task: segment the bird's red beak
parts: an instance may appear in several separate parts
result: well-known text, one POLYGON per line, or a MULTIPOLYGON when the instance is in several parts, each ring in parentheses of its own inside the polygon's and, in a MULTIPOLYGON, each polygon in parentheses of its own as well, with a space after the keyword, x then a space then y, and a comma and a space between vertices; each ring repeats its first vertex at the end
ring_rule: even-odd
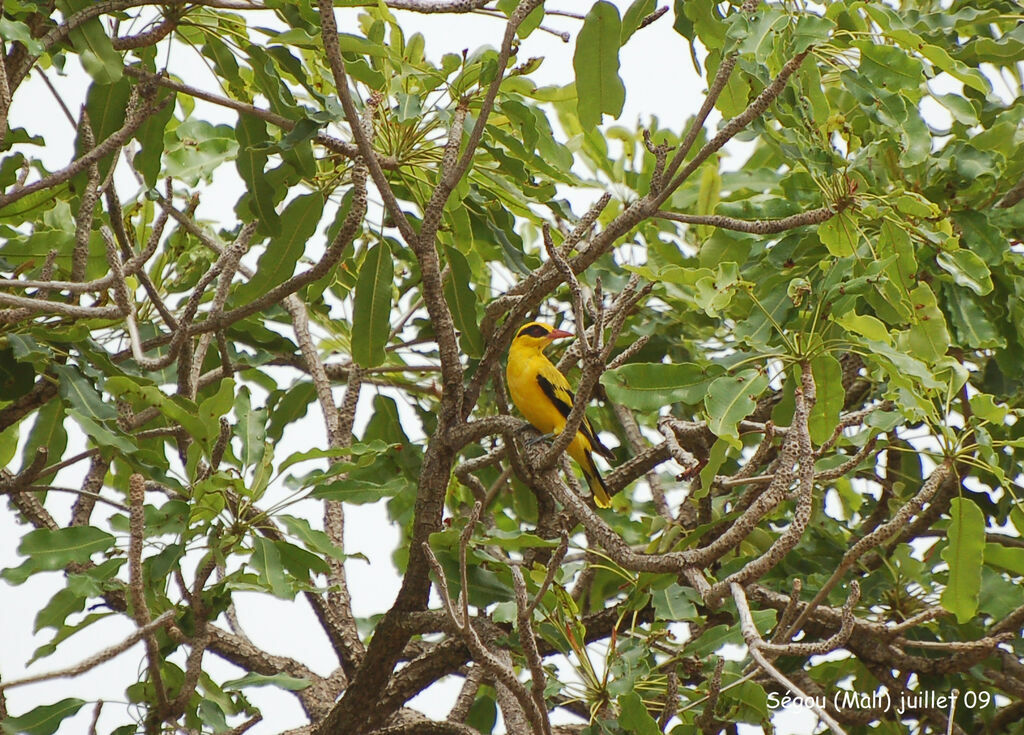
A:
POLYGON ((562 338, 575 336, 570 332, 558 329, 555 329, 546 336, 550 340, 560 339, 562 338))

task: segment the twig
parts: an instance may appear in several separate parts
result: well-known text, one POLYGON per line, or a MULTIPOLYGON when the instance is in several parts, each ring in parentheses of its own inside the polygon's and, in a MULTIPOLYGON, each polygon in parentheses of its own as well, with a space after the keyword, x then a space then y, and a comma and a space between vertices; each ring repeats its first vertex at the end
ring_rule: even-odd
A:
POLYGON ((890 521, 877 528, 857 542, 844 556, 840 564, 789 628, 784 639, 789 640, 800 628, 816 605, 820 603, 853 564, 870 549, 898 533, 905 525, 911 516, 919 511, 937 491, 951 471, 951 462, 947 459, 943 464, 935 468, 918 493, 899 509, 890 521))
MULTIPOLYGON (((518 679, 510 667, 503 664, 481 641, 468 616, 468 593, 464 585, 461 592, 458 610, 450 594, 443 568, 429 545, 424 542, 423 551, 426 559, 437 578, 438 592, 450 622, 462 637, 474 659, 478 663, 511 692, 537 732, 548 732, 543 723, 547 718, 546 709, 538 710, 535 700, 518 679)), ((460 575, 465 585, 466 574, 465 561, 465 549, 468 538, 465 532, 461 535, 465 542, 460 542, 460 575)), ((467 527, 471 529, 475 522, 472 514, 467 527)), ((479 511, 481 505, 477 504, 474 513, 479 511)))
POLYGON ((838 735, 846 735, 840 724, 811 698, 804 694, 800 688, 780 672, 761 652, 765 644, 757 630, 742 586, 733 582, 730 588, 740 615, 742 632, 750 653, 755 660, 767 674, 791 691, 795 695, 800 696, 807 706, 838 735))
POLYGON ((595 331, 595 340, 592 347, 584 326, 582 290, 575 275, 559 251, 554 247, 550 233, 550 228, 545 224, 543 231, 546 250, 570 288, 572 306, 577 326, 578 338, 583 361, 583 370, 570 413, 561 432, 554 440, 550 448, 540 459, 540 467, 546 467, 552 465, 574 439, 586 416, 586 409, 593 390, 604 368, 604 361, 601 354, 604 343, 600 331, 595 331))
MULTIPOLYGON (((538 711, 546 713, 548 708, 544 696, 546 685, 546 679, 541 658, 537 648, 532 622, 533 606, 528 600, 526 587, 522 572, 518 566, 512 565, 510 569, 512 576, 516 602, 519 639, 531 673, 531 691, 538 711)), ((543 735, 551 735, 551 726, 547 716, 540 719, 543 735)), ((548 573, 552 577, 557 566, 549 565, 548 573)), ((563 543, 567 542, 567 538, 563 536, 563 543)), ((563 555, 566 547, 562 545, 563 555)))
MULTIPOLYGON (((72 254, 71 281, 81 281, 84 277, 88 260, 90 239, 94 209, 99 197, 99 173, 97 163, 93 159, 86 168, 88 174, 85 188, 81 195, 81 200, 75 216, 75 243, 72 254)), ((83 106, 80 119, 79 132, 83 147, 87 150, 96 146, 88 114, 83 106)))
POLYGON ((334 6, 332 0, 318 0, 317 5, 320 17, 321 33, 324 49, 334 78, 336 90, 363 163, 368 167, 369 174, 383 199, 385 209, 392 218, 407 243, 411 244, 417 241, 418 236, 403 211, 388 181, 372 148, 371 142, 360 121, 360 117, 350 88, 346 68, 339 45, 337 24, 334 14, 334 6))
MULTIPOLYGON (((633 453, 637 455, 649 448, 649 444, 640 430, 639 424, 633 414, 628 408, 612 403, 612 409, 622 427, 633 453)), ((657 472, 649 471, 646 475, 646 479, 651 491, 655 506, 659 514, 668 522, 673 522, 674 518, 666 498, 665 489, 657 472)))
POLYGON ((547 570, 545 578, 533 600, 528 604, 527 611, 531 616, 543 598, 554 579, 566 555, 568 547, 568 534, 563 530, 561 534, 559 545, 549 561, 547 565, 547 570))
MULTIPOLYGON (((722 59, 713 81, 697 114, 691 124, 673 159, 659 179, 662 183, 667 179, 671 180, 694 144, 699 133, 703 128, 707 118, 725 87, 735 66, 737 59, 736 54, 730 54, 722 59)), ((662 187, 657 193, 664 191, 666 187, 662 187)), ((669 192, 674 187, 668 186, 669 192)))
POLYGON ((262 721, 263 717, 261 713, 257 713, 241 724, 223 733, 223 735, 243 735, 249 730, 257 724, 262 721))
MULTIPOLYGON (((150 615, 146 601, 142 568, 142 549, 144 538, 144 512, 143 505, 145 489, 145 481, 141 474, 134 473, 129 477, 130 523, 130 531, 128 557, 129 565, 129 590, 133 617, 141 630, 150 625, 150 615)), ((169 702, 160 669, 160 664, 162 660, 155 636, 150 632, 142 636, 146 645, 148 668, 151 680, 155 690, 158 706, 158 713, 162 719, 169 711, 169 702)))
MULTIPOLYGON (((845 644, 854 630, 855 621, 853 613, 853 608, 860 599, 860 587, 856 581, 851 581, 850 586, 850 591, 842 612, 842 623, 840 629, 834 635, 823 641, 817 642, 763 642, 762 648, 765 652, 776 655, 812 656, 828 653, 845 644)), ((782 630, 782 626, 777 626, 777 631, 782 630)))
POLYGON ((468 673, 455 703, 449 713, 447 719, 450 722, 464 723, 474 702, 483 678, 483 670, 480 665, 469 666, 468 673))
POLYGON ((130 648, 141 639, 150 635, 173 620, 175 616, 175 609, 166 611, 151 622, 137 629, 122 641, 101 651, 78 663, 65 668, 7 681, 0 681, 0 691, 43 681, 74 677, 87 672, 96 667, 114 658, 130 648))
MULTIPOLYGON (((235 240, 225 249, 221 271, 218 277, 218 284, 210 310, 210 314, 215 316, 221 314, 227 300, 234 275, 237 270, 241 259, 249 249, 251 240, 259 224, 254 221, 243 226, 235 240)), ((193 357, 193 363, 190 383, 193 399, 208 348, 213 338, 211 333, 207 332, 201 335, 193 357)), ((161 211, 162 215, 166 216, 166 212, 161 211)))
POLYGON ((745 220, 716 214, 704 215, 693 215, 659 210, 654 217, 689 224, 716 227, 722 229, 755 234, 775 234, 799 227, 823 223, 850 206, 852 202, 843 200, 834 207, 823 207, 780 218, 764 220, 745 220))
POLYGON ((757 579, 781 561, 799 542, 810 520, 812 508, 814 477, 813 450, 808 431, 808 419, 816 398, 816 388, 809 365, 803 364, 801 386, 795 390, 795 411, 790 435, 787 439, 787 445, 796 447, 796 460, 799 466, 796 475, 798 484, 796 509, 793 519, 786 530, 775 540, 766 552, 746 564, 740 569, 714 585, 705 600, 713 606, 726 595, 731 586, 757 579))
POLYGON ((664 437, 666 446, 671 457, 683 467, 685 471, 691 471, 699 466, 699 462, 694 455, 681 446, 676 435, 676 429, 682 422, 672 417, 666 416, 658 420, 658 431, 664 437))
POLYGON ((722 688, 722 676, 724 669, 725 659, 716 656, 716 664, 709 685, 709 692, 702 713, 696 718, 695 723, 705 735, 717 734, 721 729, 721 723, 715 716, 715 711, 722 688))
MULTIPOLYGON (((807 49, 786 62, 776 77, 748 106, 743 112, 728 121, 714 138, 707 142, 681 170, 673 176, 673 172, 682 162, 688 150, 685 140, 666 172, 668 177, 672 177, 670 182, 653 200, 659 205, 663 202, 708 158, 765 111, 770 103, 783 91, 789 78, 800 66, 811 49, 807 49)), ((717 87, 719 80, 717 76, 705 102, 705 107, 710 100, 713 106, 716 90, 721 91, 735 62, 735 57, 725 57, 719 69, 720 76, 726 68, 721 88, 717 87)), ((698 116, 686 139, 689 140, 691 132, 695 140, 698 122, 703 126, 703 120, 698 116)))
POLYGON ((92 718, 88 732, 88 735, 97 735, 97 727, 102 708, 104 703, 102 699, 98 699, 94 706, 92 718))
POLYGON ((0 209, 34 192, 51 189, 72 178, 96 162, 117 150, 132 136, 147 117, 155 112, 168 101, 153 104, 153 88, 141 88, 139 104, 130 108, 124 124, 102 142, 64 168, 23 187, 0 195, 0 209))
MULTIPOLYGON (((174 91, 263 120, 288 133, 295 128, 295 122, 271 111, 262 109, 250 104, 212 93, 180 82, 163 75, 157 75, 133 66, 126 66, 123 71, 129 76, 135 77, 174 91)), ((315 142, 334 153, 353 159, 359 157, 359 151, 356 145, 339 139, 319 131, 313 138, 315 142)), ((376 154, 382 169, 395 170, 399 168, 399 163, 394 158, 376 154)))

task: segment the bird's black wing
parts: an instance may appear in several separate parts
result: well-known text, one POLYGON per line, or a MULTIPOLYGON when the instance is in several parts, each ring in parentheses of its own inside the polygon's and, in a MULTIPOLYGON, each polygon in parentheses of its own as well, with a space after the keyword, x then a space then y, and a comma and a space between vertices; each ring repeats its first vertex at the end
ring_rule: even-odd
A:
POLYGON ((555 406, 563 416, 567 419, 572 409, 574 399, 574 395, 571 390, 554 385, 550 380, 541 373, 537 373, 537 381, 542 391, 545 395, 555 406))
MULTIPOLYGON (((556 386, 540 372, 536 378, 542 391, 552 402, 563 416, 567 419, 571 411, 575 397, 573 392, 568 388, 556 386)), ((588 419, 585 414, 579 430, 589 442, 593 450, 607 459, 614 461, 616 456, 598 439, 588 419)))

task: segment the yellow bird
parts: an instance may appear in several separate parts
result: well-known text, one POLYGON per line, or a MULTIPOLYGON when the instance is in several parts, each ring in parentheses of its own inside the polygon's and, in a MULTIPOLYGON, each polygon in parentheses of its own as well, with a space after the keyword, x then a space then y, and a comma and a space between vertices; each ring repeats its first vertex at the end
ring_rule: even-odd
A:
MULTIPOLYGON (((566 378, 544 354, 544 350, 556 339, 573 336, 570 332, 557 329, 540 322, 530 322, 520 328, 510 347, 506 377, 512 401, 523 415, 536 429, 545 434, 561 434, 573 406, 574 395, 566 378)), ((612 452, 600 442, 591 424, 585 416, 576 435, 566 450, 581 467, 597 505, 603 508, 610 507, 610 496, 593 458, 593 451, 610 460, 615 460, 612 452)))

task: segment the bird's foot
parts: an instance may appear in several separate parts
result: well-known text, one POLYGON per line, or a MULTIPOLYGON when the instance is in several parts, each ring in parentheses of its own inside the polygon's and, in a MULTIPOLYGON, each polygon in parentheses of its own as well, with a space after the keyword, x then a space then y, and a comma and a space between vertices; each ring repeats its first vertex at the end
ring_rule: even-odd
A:
POLYGON ((555 434, 551 433, 546 433, 533 437, 525 442, 525 447, 530 447, 542 441, 549 440, 554 438, 555 434))

